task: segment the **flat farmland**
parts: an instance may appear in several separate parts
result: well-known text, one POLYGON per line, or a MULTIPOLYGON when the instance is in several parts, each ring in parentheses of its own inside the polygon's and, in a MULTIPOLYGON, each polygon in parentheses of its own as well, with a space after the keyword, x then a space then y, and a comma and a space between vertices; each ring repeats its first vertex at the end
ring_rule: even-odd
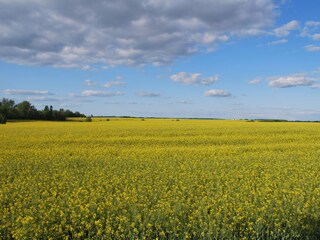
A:
POLYGON ((222 121, 214 120, 140 119, 112 119, 96 119, 92 122, 10 122, 0 127, 0 239, 320 239, 320 123, 222 121))

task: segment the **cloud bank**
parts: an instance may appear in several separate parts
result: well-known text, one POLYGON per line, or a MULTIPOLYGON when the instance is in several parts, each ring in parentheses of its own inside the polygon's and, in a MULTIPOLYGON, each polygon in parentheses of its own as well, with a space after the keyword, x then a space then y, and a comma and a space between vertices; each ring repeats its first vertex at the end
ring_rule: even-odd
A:
MULTIPOLYGON (((15 0, 0 0, 0 60, 20 64, 48 65, 59 67, 79 67, 83 69, 90 69, 90 65, 99 63, 109 66, 121 65, 168 64, 177 58, 189 55, 197 52, 198 48, 209 48, 234 36, 246 36, 259 34, 272 25, 274 20, 276 7, 272 0, 235 0, 231 1, 209 0, 183 0, 179 1, 159 0, 143 0, 139 1, 129 0, 98 0, 93 2, 85 0, 68 0, 64 1, 48 0, 44 1, 34 0, 25 1, 15 0)), ((295 27, 295 23, 291 23, 275 31, 278 36, 284 36, 295 27)))

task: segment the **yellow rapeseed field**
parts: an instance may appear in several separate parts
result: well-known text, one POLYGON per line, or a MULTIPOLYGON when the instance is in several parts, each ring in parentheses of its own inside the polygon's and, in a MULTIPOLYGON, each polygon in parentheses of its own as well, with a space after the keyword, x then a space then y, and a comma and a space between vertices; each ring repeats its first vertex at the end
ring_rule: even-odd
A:
POLYGON ((320 123, 284 123, 233 121, 154 119, 96 119, 92 122, 13 122, 0 126, 0 239, 320 239, 320 123))

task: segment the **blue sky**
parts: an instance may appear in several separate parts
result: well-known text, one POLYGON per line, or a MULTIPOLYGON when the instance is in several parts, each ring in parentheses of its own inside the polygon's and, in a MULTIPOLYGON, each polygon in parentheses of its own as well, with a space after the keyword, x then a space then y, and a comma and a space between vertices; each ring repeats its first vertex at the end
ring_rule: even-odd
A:
POLYGON ((86 114, 101 115, 120 115, 162 117, 204 117, 236 119, 241 118, 276 118, 292 120, 320 120, 320 2, 313 0, 302 1, 298 0, 277 1, 267 0, 183 0, 179 1, 165 0, 121 0, 117 1, 99 0, 94 3, 83 0, 54 1, 50 0, 40 1, 0 0, 0 96, 18 101, 28 100, 40 110, 46 105, 51 105, 55 108, 77 110, 86 114))

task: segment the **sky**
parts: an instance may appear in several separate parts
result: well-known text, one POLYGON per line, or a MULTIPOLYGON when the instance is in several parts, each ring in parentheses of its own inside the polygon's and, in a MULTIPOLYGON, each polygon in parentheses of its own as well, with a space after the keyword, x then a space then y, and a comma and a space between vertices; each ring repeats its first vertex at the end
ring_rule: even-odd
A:
POLYGON ((263 118, 295 120, 320 120, 320 1, 314 0, 134 0, 98 0, 94 1, 80 0, 0 0, 0 97, 14 99, 17 103, 26 100, 30 102, 38 109, 43 109, 45 105, 51 105, 56 109, 62 108, 100 116, 123 116, 193 118, 259 119, 263 118))

